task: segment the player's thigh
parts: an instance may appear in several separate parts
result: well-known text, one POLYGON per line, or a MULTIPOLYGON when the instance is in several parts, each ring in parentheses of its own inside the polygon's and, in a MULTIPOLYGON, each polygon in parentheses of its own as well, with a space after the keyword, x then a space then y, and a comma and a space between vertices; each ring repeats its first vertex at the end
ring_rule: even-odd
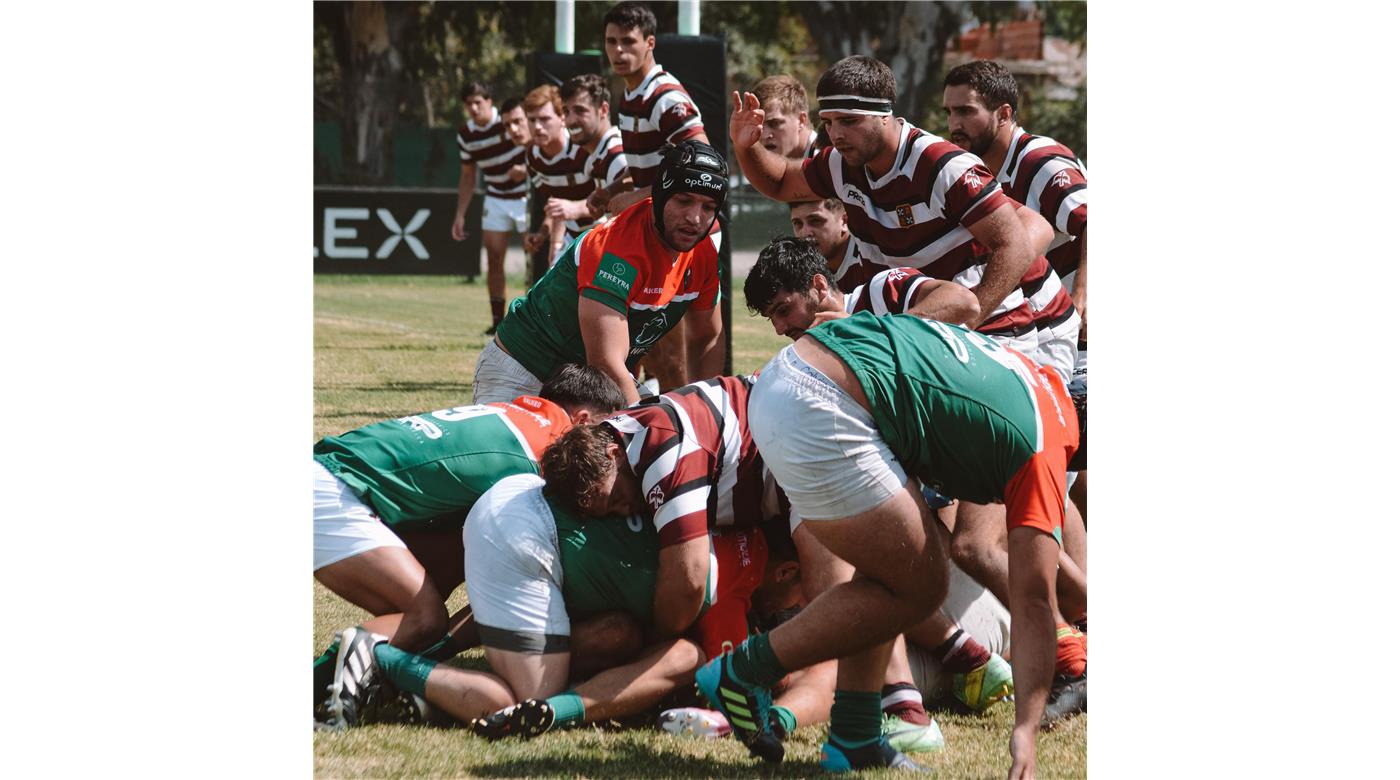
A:
POLYGON ((917 481, 910 479, 902 490, 876 507, 849 518, 804 522, 812 536, 834 554, 851 564, 860 575, 880 583, 897 596, 935 608, 940 604, 947 590, 948 562, 947 553, 933 524, 937 522, 922 498, 917 481))
POLYGON ((375 615, 431 611, 434 603, 446 619, 446 615, 443 599, 419 562, 403 547, 379 547, 315 570, 316 579, 338 595, 375 615))
POLYGON ((498 674, 505 678, 522 698, 531 695, 520 691, 537 691, 566 679, 568 669, 570 624, 562 593, 562 568, 553 534, 553 520, 547 508, 519 500, 497 508, 479 503, 469 515, 463 529, 465 581, 468 598, 487 657, 498 674))
POLYGON ((485 652, 487 660, 494 672, 506 681, 515 695, 517 701, 532 698, 547 698, 563 691, 567 685, 570 656, 569 652, 541 654, 506 650, 487 645, 485 652))
POLYGON ((376 615, 408 610, 426 583, 424 570, 398 537, 343 483, 318 462, 313 461, 313 521, 314 569, 316 579, 343 598, 376 615))
POLYGON ((460 529, 411 532, 403 532, 399 534, 411 554, 422 566, 438 591, 445 596, 464 582, 463 553, 460 529))
POLYGON ((482 234, 482 243, 488 255, 488 259, 493 262, 503 261, 508 247, 508 240, 510 233, 504 231, 484 230, 482 234))
POLYGON ((810 601, 837 584, 850 581, 854 575, 854 568, 847 562, 830 551, 807 530, 808 523, 802 523, 793 531, 792 538, 797 551, 800 568, 803 594, 810 601))

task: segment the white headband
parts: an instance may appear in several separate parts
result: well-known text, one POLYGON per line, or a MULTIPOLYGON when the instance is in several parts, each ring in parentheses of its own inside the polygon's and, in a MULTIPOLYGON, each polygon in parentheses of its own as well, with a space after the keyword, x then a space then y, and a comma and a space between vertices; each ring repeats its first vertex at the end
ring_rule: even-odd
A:
POLYGON ((818 97, 819 108, 818 115, 837 114, 872 115, 876 116, 892 115, 892 105, 891 101, 879 98, 855 95, 827 95, 818 97))

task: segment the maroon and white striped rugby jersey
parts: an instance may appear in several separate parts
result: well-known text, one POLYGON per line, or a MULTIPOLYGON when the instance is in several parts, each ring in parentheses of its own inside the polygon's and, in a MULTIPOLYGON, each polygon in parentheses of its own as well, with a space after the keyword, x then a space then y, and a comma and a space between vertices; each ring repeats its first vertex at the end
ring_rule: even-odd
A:
POLYGON ((702 134, 704 130, 699 110, 679 81, 656 64, 635 90, 626 91, 619 107, 619 126, 628 164, 636 188, 650 187, 656 176, 656 170, 661 161, 661 150, 666 143, 676 144, 702 134))
POLYGON ((747 406, 753 378, 728 376, 692 383, 605 420, 618 434, 634 473, 639 475, 642 493, 664 548, 700 536, 717 527, 753 527, 763 520, 766 469, 748 430, 747 406))
MULTIPOLYGON (((966 229, 1002 205, 1011 203, 981 159, 946 140, 901 120, 902 128, 894 166, 885 175, 872 181, 866 169, 848 165, 834 147, 826 147, 802 166, 809 187, 821 197, 837 197, 845 203, 850 234, 879 248, 880 262, 891 268, 909 267, 933 278, 953 281, 971 289, 979 285, 985 272, 987 252, 966 229)), ((1019 285, 1002 301, 978 330, 989 335, 1012 338, 1035 331, 1034 313, 1019 285)), ((1023 278, 1023 285, 1036 280, 1030 271, 1023 278)))
POLYGON ((513 165, 525 162, 526 149, 513 145, 505 134, 505 128, 498 111, 493 107, 491 120, 483 127, 479 127, 469 119, 459 130, 457 138, 461 163, 478 165, 486 186, 486 194, 495 197, 512 199, 523 198, 528 192, 528 179, 523 179, 517 183, 509 181, 507 174, 513 165))
POLYGON ((1013 131, 1008 153, 997 178, 1007 195, 1041 214, 1055 229, 1056 235, 1047 256, 1053 269, 1062 276, 1075 270, 1079 262, 1079 245, 1075 242, 1087 226, 1087 170, 1071 149, 1050 138, 1030 134, 1018 126, 1013 131))
MULTIPOLYGON (((530 147, 526 162, 539 204, 553 197, 572 201, 585 199, 595 190, 593 180, 588 170, 588 153, 584 147, 566 138, 560 151, 552 157, 546 157, 541 146, 535 145, 530 147)), ((568 236, 576 236, 594 221, 586 216, 579 219, 566 221, 565 226, 568 236)))

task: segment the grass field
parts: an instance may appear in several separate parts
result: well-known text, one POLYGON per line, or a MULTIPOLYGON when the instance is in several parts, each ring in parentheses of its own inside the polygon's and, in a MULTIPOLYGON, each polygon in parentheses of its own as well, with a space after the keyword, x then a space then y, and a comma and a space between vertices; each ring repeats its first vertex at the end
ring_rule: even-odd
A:
MULTIPOLYGON (((390 276, 318 276, 315 280, 315 439, 386 418, 470 403, 473 365, 487 338, 481 334, 491 320, 484 284, 464 284, 459 278, 390 276)), ((606 731, 592 727, 546 735, 533 741, 489 743, 465 731, 371 725, 338 734, 314 734, 314 767, 317 777, 749 777, 753 776, 796 777, 821 775, 816 762, 825 727, 802 728, 788 743, 787 760, 774 771, 760 766, 733 738, 709 742, 676 739, 654 730, 606 731)), ((984 717, 935 712, 948 744, 945 753, 915 757, 942 777, 1003 778, 1010 763, 1005 750, 1012 714, 1010 705, 998 705, 984 717)), ((1087 757, 1086 717, 1080 716, 1040 738, 1040 777, 1084 777, 1087 757)), ((742 373, 760 368, 787 340, 774 334, 766 320, 748 316, 739 295, 734 306, 734 369, 742 373)), ((315 590, 311 656, 320 652, 339 629, 362 621, 367 615, 312 581, 315 590)), ((469 668, 486 668, 479 649, 449 662, 469 668)), ((451 610, 466 603, 460 587, 449 598, 451 610)), ((510 295, 521 293, 521 280, 510 279, 510 295)))

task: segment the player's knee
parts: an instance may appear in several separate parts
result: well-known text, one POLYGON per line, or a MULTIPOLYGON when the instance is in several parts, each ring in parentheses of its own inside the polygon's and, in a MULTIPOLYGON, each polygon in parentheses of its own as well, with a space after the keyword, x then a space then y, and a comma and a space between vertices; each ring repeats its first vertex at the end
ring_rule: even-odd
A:
POLYGON ((391 639, 392 644, 405 650, 416 651, 424 650, 444 637, 447 632, 447 614, 445 606, 441 603, 431 604, 413 604, 403 615, 399 628, 391 639))

